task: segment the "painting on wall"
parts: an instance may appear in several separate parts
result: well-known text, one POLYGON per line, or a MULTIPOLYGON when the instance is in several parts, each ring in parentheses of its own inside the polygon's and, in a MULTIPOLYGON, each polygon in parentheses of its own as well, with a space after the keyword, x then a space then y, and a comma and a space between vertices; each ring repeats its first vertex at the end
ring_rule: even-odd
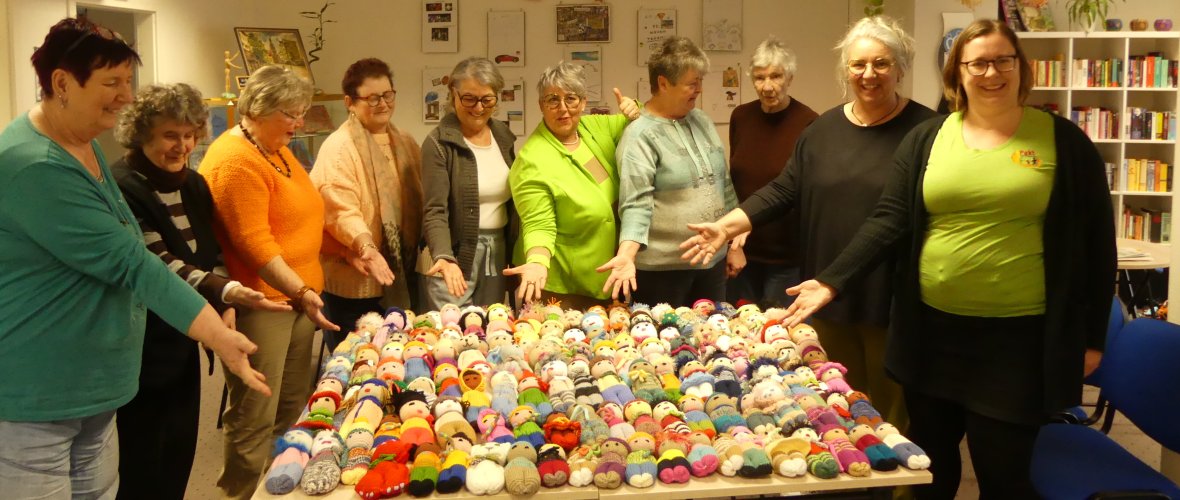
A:
POLYGON ((640 8, 638 12, 637 36, 638 42, 637 65, 645 66, 651 54, 659 50, 664 40, 677 34, 677 21, 675 9, 646 9, 640 8))
POLYGON ((422 53, 449 53, 458 52, 458 0, 443 1, 423 0, 421 24, 422 28, 422 53))
POLYGON ((610 7, 602 4, 579 4, 575 5, 556 5, 556 18, 557 42, 564 43, 610 43, 610 7))
POLYGON ((742 103, 741 84, 742 66, 735 61, 716 60, 711 62, 714 69, 705 75, 702 82, 703 86, 703 96, 698 101, 714 123, 719 124, 729 123, 734 108, 742 103))
POLYGON ((592 105, 600 103, 603 97, 603 46, 567 46, 563 58, 568 62, 581 66, 585 80, 587 95, 587 101, 592 105))
POLYGON ((451 68, 437 67, 428 67, 423 69, 422 92, 422 98, 423 122, 428 124, 433 123, 438 123, 446 112, 445 107, 448 91, 451 68))
POLYGON ((246 71, 250 73, 263 66, 270 65, 278 65, 286 67, 303 77, 314 83, 306 53, 303 46, 302 39, 297 29, 263 28, 235 27, 234 29, 246 71))
POLYGON ((494 117, 507 122, 511 131, 518 137, 525 135, 525 81, 521 79, 511 79, 506 81, 504 87, 499 94, 499 102, 494 117))
POLYGON ((488 40, 487 47, 487 58, 492 61, 499 67, 520 67, 525 65, 525 13, 521 11, 489 11, 487 19, 488 40))
POLYGON ((703 36, 702 49, 710 51, 742 51, 742 0, 702 0, 702 30, 703 36))

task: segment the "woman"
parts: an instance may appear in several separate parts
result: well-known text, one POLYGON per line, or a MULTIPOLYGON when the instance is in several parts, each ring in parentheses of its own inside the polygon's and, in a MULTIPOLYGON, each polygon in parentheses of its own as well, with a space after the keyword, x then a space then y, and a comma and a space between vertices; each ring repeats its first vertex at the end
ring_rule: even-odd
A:
POLYGON ((959 444, 965 433, 983 498, 1036 498, 1028 477, 1031 450, 1039 428, 1053 413, 1079 403, 1083 376, 1094 370, 1100 358, 1116 263, 1113 221, 1102 159, 1089 139, 1069 120, 1023 105, 1033 84, 1030 66, 1015 34, 1002 22, 981 19, 966 27, 956 40, 943 73, 944 89, 954 114, 918 126, 898 148, 894 173, 875 211, 844 252, 815 278, 790 291, 799 294, 788 321, 797 322, 849 287, 858 273, 892 247, 898 254, 894 317, 885 365, 903 386, 912 426, 909 436, 931 456, 934 484, 915 489, 919 497, 953 498, 960 482, 959 444))
POLYGON ((517 302, 559 299, 564 307, 584 310, 595 304, 606 305, 607 294, 602 290, 606 276, 595 272, 589 266, 609 259, 615 254, 617 233, 615 213, 619 178, 615 162, 615 148, 627 124, 639 114, 637 103, 614 89, 622 115, 582 115, 586 105, 586 84, 581 66, 562 61, 555 67, 546 68, 537 84, 538 100, 543 119, 520 151, 508 175, 512 197, 521 221, 521 240, 516 246, 513 260, 520 265, 503 271, 506 276, 521 275, 521 282, 516 291, 517 302))
POLYGON ((237 104, 240 123, 213 141, 200 165, 216 206, 215 228, 230 278, 264 293, 268 300, 290 303, 294 311, 243 311, 237 323, 242 332, 260 347, 252 359, 277 396, 264 398, 245 391, 237 377, 227 377, 228 401, 223 417, 226 461, 217 483, 225 497, 248 498, 254 491, 270 453, 272 437, 280 435, 294 423, 306 403, 312 380, 312 337, 317 326, 326 330, 340 329, 323 316, 320 294, 324 280, 319 256, 324 224, 323 202, 305 171, 286 146, 301 125, 313 93, 311 83, 281 66, 264 66, 251 74, 237 104))
MULTIPOLYGON (((730 160, 730 173, 739 202, 743 202, 755 192, 779 176, 790 158, 799 135, 818 115, 809 107, 788 94, 796 69, 795 55, 773 36, 760 43, 751 57, 750 77, 759 99, 736 107, 731 115, 729 128, 730 160)), ((727 259, 727 300, 732 303, 745 301, 757 303, 763 307, 786 307, 793 300, 785 294, 785 289, 800 282, 799 218, 792 216, 771 221, 753 231, 736 236, 730 243, 727 259)))
MULTIPOLYGON (((219 248, 212 230, 213 203, 204 179, 188 167, 188 157, 205 132, 208 114, 199 91, 184 83, 141 88, 134 102, 123 109, 115 128, 115 137, 129 152, 111 167, 120 189, 140 224, 147 247, 204 297, 233 327, 236 314, 231 304, 275 310, 290 310, 290 306, 266 300, 263 294, 223 277, 219 248)), ((138 394, 117 412, 120 454, 118 498, 183 498, 196 449, 200 396, 200 363, 198 346, 154 313, 148 313, 138 394)))
POLYGON ((387 295, 391 304, 410 310, 415 280, 410 272, 415 268, 422 216, 420 148, 410 135, 389 123, 397 101, 390 67, 380 59, 368 58, 353 63, 344 74, 342 88, 350 117, 321 146, 310 177, 324 200, 327 238, 321 258, 325 277, 324 301, 329 320, 343 327, 340 332, 328 335, 327 347, 332 350, 365 312, 384 310, 382 299, 387 295), (350 260, 340 254, 357 256, 350 260))
POLYGON ((696 299, 724 300, 725 284, 724 253, 710 255, 703 271, 679 261, 677 244, 692 233, 686 228, 688 222, 716 219, 735 207, 736 199, 726 165, 724 147, 709 117, 694 105, 701 92, 703 75, 708 69, 708 57, 686 37, 670 37, 648 61, 652 95, 640 117, 624 132, 617 151, 620 174, 620 242, 616 256, 598 268, 599 272, 611 270, 602 291, 610 290, 611 296, 632 295, 635 301, 651 304, 665 302, 675 306, 687 305, 696 299))
POLYGON ((425 196, 423 231, 429 253, 426 262, 431 262, 423 289, 426 310, 439 310, 443 304, 482 305, 505 302, 508 284, 501 271, 507 265, 506 249, 512 247, 509 240, 510 194, 508 183, 509 166, 515 160, 514 145, 515 137, 506 123, 492 118, 505 82, 492 62, 482 57, 472 57, 459 62, 450 75, 448 113, 424 141, 422 147, 422 177, 425 196))
POLYGON ((171 326, 213 349, 243 384, 268 395, 263 375, 250 368, 247 357, 256 346, 228 327, 200 295, 147 249, 134 215, 123 200, 94 138, 115 125, 118 111, 132 100, 131 87, 139 55, 111 31, 83 20, 64 19, 53 26, 32 57, 43 100, 0 132, 0 290, 0 360, 7 382, 0 390, 5 402, 0 412, 0 488, 6 498, 28 498, 47 495, 110 498, 118 488, 118 451, 115 411, 135 396, 148 308, 171 326))
MULTIPOLYGON (((743 202, 741 207, 712 224, 692 225, 699 234, 681 244, 687 258, 697 261, 724 245, 725 241, 755 226, 777 220, 795 209, 800 221, 803 246, 803 278, 812 278, 833 261, 873 210, 893 168, 890 159, 904 136, 919 123, 934 115, 933 111, 898 94, 898 86, 909 71, 913 53, 911 38, 889 17, 869 17, 855 23, 836 47, 840 55, 838 76, 847 93, 850 89, 854 99, 822 113, 800 136, 788 165, 776 179, 743 202)), ((905 430, 907 422, 900 388, 887 375, 883 365, 892 296, 890 281, 893 264, 887 255, 865 270, 866 278, 823 313, 812 319, 830 358, 847 366, 846 381, 854 388, 865 391, 886 420, 905 430)))

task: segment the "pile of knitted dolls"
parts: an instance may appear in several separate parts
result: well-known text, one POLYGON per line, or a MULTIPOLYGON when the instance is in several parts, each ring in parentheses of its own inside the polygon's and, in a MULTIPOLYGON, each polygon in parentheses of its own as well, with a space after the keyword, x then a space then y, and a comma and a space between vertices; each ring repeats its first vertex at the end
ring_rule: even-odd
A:
POLYGON ((396 308, 364 316, 324 364, 323 373, 298 423, 277 441, 264 487, 274 495, 300 488, 309 495, 325 494, 344 483, 366 499, 393 497, 405 492, 418 497, 467 489, 468 493, 530 495, 543 486, 649 487, 657 482, 680 483, 713 474, 744 477, 781 476, 833 478, 842 473, 863 478, 874 471, 928 468, 929 457, 882 418, 864 394, 853 390, 844 380, 845 367, 828 359, 815 330, 806 324, 789 329, 778 323, 784 311, 699 301, 692 308, 663 305, 563 310, 559 304, 532 305, 515 317, 505 305, 461 308, 452 305, 419 315, 396 308))

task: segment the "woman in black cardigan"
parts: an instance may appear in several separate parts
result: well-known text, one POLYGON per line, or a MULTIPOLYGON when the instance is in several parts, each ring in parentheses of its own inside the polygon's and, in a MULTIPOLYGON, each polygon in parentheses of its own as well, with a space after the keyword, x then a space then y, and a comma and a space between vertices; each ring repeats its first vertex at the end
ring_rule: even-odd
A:
MULTIPOLYGON (((287 311, 290 307, 266 300, 263 294, 227 279, 220 263, 220 249, 212 231, 213 203, 204 178, 186 165, 196 143, 205 134, 208 112, 198 91, 186 84, 146 87, 139 92, 134 102, 123 109, 115 130, 116 137, 129 152, 111 167, 119 187, 142 229, 146 245, 172 269, 199 291, 221 314, 229 327, 234 328, 235 313, 231 305, 287 311)), ((117 419, 120 453, 118 498, 183 499, 196 447, 200 396, 199 350, 196 343, 149 311, 146 325, 139 391, 133 400, 118 410, 117 419)))
POLYGON ((886 358, 887 371, 903 385, 911 421, 910 437, 931 455, 934 484, 915 488, 917 498, 954 498, 960 478, 959 444, 965 433, 983 498, 1036 498, 1028 478, 1030 454, 1038 429, 1052 413, 1079 403, 1083 376, 1098 366, 1116 266, 1113 219, 1102 159, 1085 134, 1068 120, 1022 105, 1032 86, 1031 69, 1015 35, 1004 23, 980 19, 964 30, 955 42, 942 78, 954 114, 925 122, 910 133, 895 154, 895 171, 873 214, 839 258, 814 279, 788 291, 799 296, 788 312, 788 323, 796 324, 827 303, 893 248, 897 253, 894 302, 886 358))

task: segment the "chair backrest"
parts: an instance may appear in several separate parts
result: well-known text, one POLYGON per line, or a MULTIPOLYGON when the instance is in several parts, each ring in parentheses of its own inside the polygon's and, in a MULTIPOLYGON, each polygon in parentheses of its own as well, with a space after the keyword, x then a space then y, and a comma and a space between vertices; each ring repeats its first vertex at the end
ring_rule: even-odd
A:
MULTIPOLYGON (((1106 333, 1105 345, 1109 346, 1110 342, 1117 336, 1126 323, 1127 319, 1127 314, 1126 309, 1118 296, 1114 295, 1112 301, 1110 312, 1108 319, 1108 327, 1106 333)), ((1085 377, 1084 384, 1101 387, 1101 375, 1105 361, 1086 378, 1085 377)))
POLYGON ((1146 434, 1168 449, 1180 451, 1180 380, 1180 325, 1147 318, 1137 318, 1126 324, 1115 338, 1109 341, 1102 360, 1104 371, 1102 382, 1103 392, 1114 408, 1121 412, 1146 434))

